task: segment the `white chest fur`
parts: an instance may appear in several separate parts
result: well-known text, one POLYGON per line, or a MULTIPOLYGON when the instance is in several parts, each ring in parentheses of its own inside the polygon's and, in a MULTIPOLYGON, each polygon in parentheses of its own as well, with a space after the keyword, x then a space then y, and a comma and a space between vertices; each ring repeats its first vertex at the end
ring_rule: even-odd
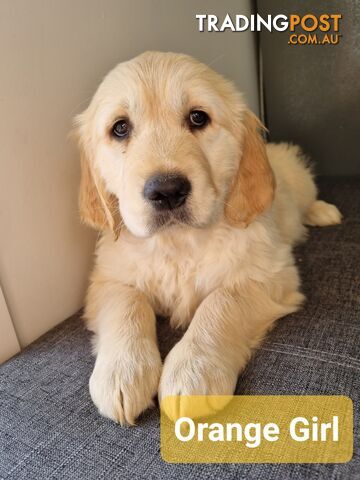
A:
POLYGON ((289 259, 288 246, 280 245, 276 234, 270 226, 268 218, 261 221, 255 222, 246 229, 237 229, 221 224, 206 230, 173 229, 146 239, 139 239, 125 234, 116 242, 108 235, 104 236, 98 246, 97 268, 107 277, 137 288, 145 293, 157 313, 170 317, 174 326, 187 325, 201 301, 213 290, 220 287, 232 288, 249 280, 265 282, 281 270, 289 259))

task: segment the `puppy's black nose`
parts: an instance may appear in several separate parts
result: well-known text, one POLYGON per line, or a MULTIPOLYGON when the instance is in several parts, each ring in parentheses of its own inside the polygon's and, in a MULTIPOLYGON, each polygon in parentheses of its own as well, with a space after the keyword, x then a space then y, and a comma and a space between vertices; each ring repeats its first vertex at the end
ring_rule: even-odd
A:
POLYGON ((160 210, 171 210, 183 205, 191 189, 191 184, 187 178, 178 174, 157 174, 147 180, 144 187, 144 197, 151 202, 155 209, 160 210))

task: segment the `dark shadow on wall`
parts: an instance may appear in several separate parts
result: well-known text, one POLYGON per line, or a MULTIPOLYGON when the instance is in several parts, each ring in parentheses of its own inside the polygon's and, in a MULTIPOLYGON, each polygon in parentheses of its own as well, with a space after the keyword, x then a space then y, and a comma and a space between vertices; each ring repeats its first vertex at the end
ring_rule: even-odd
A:
MULTIPOLYGON (((358 0, 327 1, 293 0, 257 0, 257 11, 261 16, 283 14, 287 15, 294 14, 304 15, 310 13, 315 15, 328 14, 342 14, 339 26, 339 32, 342 36, 338 45, 288 45, 290 32, 260 32, 260 39, 263 67, 263 76, 265 100, 266 124, 270 132, 270 141, 289 141, 300 144, 308 155, 314 159, 317 173, 333 175, 351 175, 360 173, 360 156, 358 150, 358 143, 360 119, 360 9, 358 0)), ((319 37, 323 37, 323 32, 318 31, 319 37)), ((306 33, 299 29, 298 33, 306 33)))

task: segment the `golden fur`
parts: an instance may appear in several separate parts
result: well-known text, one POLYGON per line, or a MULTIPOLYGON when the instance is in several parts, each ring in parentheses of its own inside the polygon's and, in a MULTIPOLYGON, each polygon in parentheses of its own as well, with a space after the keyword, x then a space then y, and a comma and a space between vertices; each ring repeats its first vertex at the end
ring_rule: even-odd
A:
MULTIPOLYGON (((153 395, 196 394, 232 394, 239 374, 251 355, 275 320, 298 309, 304 297, 299 290, 299 279, 291 249, 294 243, 304 238, 306 230, 303 224, 324 225, 339 223, 341 216, 336 207, 316 199, 317 192, 311 173, 298 147, 285 144, 265 144, 261 135, 262 125, 246 107, 241 96, 232 84, 206 66, 188 56, 169 53, 149 52, 119 65, 104 79, 88 108, 77 119, 81 150, 82 178, 80 190, 80 208, 83 221, 102 231, 87 298, 85 314, 89 327, 95 334, 96 363, 90 381, 90 393, 101 414, 121 423, 132 423, 143 410, 152 405, 153 395), (191 194, 186 201, 187 216, 174 216, 160 225, 155 222, 155 213, 142 194, 145 181, 156 172, 179 172, 192 182, 191 194), (155 314, 167 315, 174 327, 188 327, 184 336, 171 351, 162 365, 156 339, 155 314), (191 109, 203 109, 210 115, 211 123, 201 131, 190 131, 184 120, 191 109), (120 142, 110 136, 111 127, 118 118, 129 118, 133 127, 130 137, 120 142)), ((180 401, 177 412, 168 412, 170 416, 187 413, 186 404, 180 401)))
POLYGON ((242 223, 245 227, 258 215, 271 206, 273 200, 275 188, 274 176, 266 154, 266 148, 261 136, 260 130, 264 128, 261 123, 254 115, 249 112, 245 112, 244 119, 244 132, 243 151, 241 161, 231 189, 229 198, 225 206, 225 214, 230 224, 240 226, 242 223))

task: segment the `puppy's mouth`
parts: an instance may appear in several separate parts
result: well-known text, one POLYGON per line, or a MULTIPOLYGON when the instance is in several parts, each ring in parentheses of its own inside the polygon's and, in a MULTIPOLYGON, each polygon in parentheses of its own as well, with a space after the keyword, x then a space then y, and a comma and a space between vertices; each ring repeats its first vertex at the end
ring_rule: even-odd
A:
POLYGON ((192 217, 187 207, 185 206, 180 206, 182 207, 171 210, 167 210, 160 212, 156 212, 153 216, 150 227, 150 230, 153 234, 157 231, 162 230, 176 226, 185 226, 191 225, 192 221, 192 217))

